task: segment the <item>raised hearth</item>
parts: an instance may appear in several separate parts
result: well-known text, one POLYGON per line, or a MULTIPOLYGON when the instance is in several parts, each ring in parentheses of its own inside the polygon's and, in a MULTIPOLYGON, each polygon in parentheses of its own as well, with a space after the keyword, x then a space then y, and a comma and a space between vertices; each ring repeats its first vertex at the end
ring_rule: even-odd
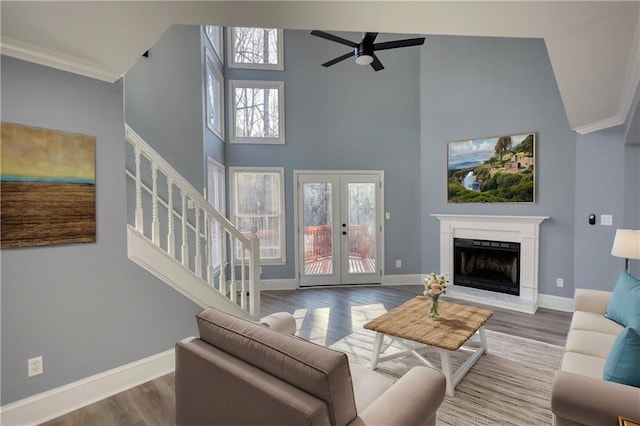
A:
POLYGON ((549 217, 529 216, 452 215, 448 214, 433 214, 440 222, 440 272, 449 278, 450 284, 447 290, 447 296, 528 313, 534 313, 538 305, 538 267, 539 245, 539 224, 549 217), (518 295, 500 293, 492 291, 466 287, 452 283, 455 257, 454 244, 454 239, 478 240, 519 243, 520 247, 519 264, 519 282, 518 295))

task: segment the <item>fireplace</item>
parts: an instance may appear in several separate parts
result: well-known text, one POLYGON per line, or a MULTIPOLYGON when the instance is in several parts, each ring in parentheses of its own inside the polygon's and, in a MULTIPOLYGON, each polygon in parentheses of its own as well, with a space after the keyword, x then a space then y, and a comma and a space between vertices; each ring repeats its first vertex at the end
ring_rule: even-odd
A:
MULTIPOLYGON (((440 221, 440 273, 446 276, 451 284, 447 289, 447 296, 455 298, 534 314, 538 305, 538 268, 540 223, 549 218, 540 216, 509 216, 433 214, 440 221), (476 255, 473 274, 469 266, 465 266, 464 275, 480 275, 498 276, 499 287, 513 284, 513 274, 518 285, 506 292, 489 291, 483 288, 472 288, 460 282, 460 276, 454 278, 456 267, 456 256, 455 240, 474 240, 480 242, 460 249, 466 252, 464 260, 468 263, 475 253, 476 255), (481 275, 477 269, 477 248, 490 249, 504 257, 493 256, 493 269, 502 270, 501 274, 496 274, 490 268, 484 267, 481 275), (518 261, 513 260, 515 250, 518 250, 518 261)), ((482 276, 481 281, 485 280, 486 276, 482 276)))
POLYGON ((454 238, 454 256, 453 283, 457 285, 519 296, 520 292, 520 270, 519 266, 520 250, 520 243, 515 242, 482 240, 476 239, 454 238))

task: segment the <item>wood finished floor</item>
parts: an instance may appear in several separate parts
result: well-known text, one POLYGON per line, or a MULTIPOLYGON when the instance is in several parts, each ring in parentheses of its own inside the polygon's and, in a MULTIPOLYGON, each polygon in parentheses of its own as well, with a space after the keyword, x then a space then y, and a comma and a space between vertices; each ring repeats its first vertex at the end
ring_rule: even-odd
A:
MULTIPOLYGON (((422 292, 422 286, 415 285, 390 287, 370 286, 338 287, 283 291, 262 292, 262 315, 280 311, 290 312, 298 318, 299 327, 298 336, 329 346, 353 332, 351 317, 351 307, 381 303, 388 311, 422 292)), ((113 426, 118 425, 137 426, 148 425, 153 426, 174 425, 174 375, 169 374, 42 424, 48 426, 113 426)), ((484 307, 492 310, 494 314, 485 327, 491 330, 558 345, 564 345, 572 314, 541 308, 533 315, 487 306, 449 299, 461 303, 484 307)))

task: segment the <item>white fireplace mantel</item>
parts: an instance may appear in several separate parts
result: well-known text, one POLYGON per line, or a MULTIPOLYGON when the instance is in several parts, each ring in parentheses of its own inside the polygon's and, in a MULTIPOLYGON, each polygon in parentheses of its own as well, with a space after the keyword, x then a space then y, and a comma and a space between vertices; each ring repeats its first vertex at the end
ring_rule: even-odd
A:
POLYGON ((541 223, 550 217, 536 216, 467 215, 441 214, 431 214, 440 221, 440 273, 445 275, 451 281, 453 275, 454 249, 453 238, 462 238, 516 242, 520 243, 520 295, 516 296, 457 286, 452 283, 447 290, 447 294, 452 297, 506 308, 529 313, 535 313, 538 305, 538 269, 539 247, 539 227, 541 223))

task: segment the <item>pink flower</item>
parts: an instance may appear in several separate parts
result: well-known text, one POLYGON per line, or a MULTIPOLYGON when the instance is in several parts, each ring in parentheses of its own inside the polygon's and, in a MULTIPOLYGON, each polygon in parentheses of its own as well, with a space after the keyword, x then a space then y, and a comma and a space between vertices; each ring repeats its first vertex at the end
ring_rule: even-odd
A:
POLYGON ((439 283, 435 282, 432 282, 430 285, 431 291, 438 291, 438 294, 441 290, 441 287, 439 283))

